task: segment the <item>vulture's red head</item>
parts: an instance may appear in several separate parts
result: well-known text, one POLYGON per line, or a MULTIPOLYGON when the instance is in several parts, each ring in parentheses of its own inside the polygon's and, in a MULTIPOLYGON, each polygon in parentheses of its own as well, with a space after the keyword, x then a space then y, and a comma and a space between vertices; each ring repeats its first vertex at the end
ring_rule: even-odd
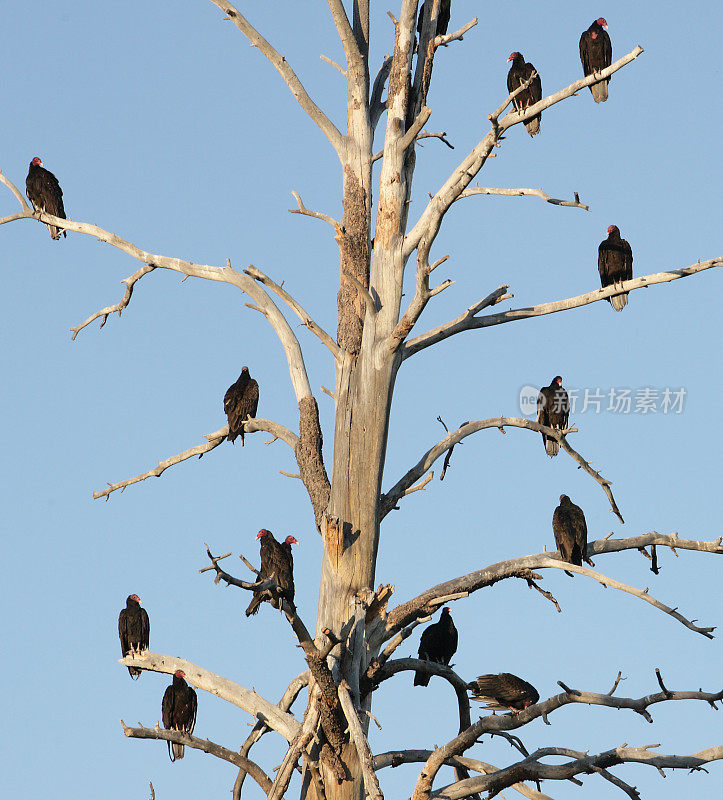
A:
POLYGON ((553 383, 559 386, 563 385, 562 384, 562 377, 558 375, 553 378, 553 383))
POLYGON ((507 60, 508 62, 513 61, 519 57, 521 53, 517 52, 512 52, 508 58, 507 60))
POLYGON ((294 537, 292 535, 288 535, 284 541, 285 544, 290 544, 288 545, 295 544, 299 544, 298 540, 294 537))
POLYGON ((562 494, 559 499, 561 503, 565 501, 565 500, 569 501, 569 497, 567 495, 563 494, 562 494))
POLYGON ((134 594, 133 594, 129 596, 128 595, 127 602, 131 601, 139 604, 140 606, 141 601, 138 595, 134 594))
POLYGON ((608 25, 605 19, 601 17, 596 20, 597 25, 607 30, 608 26, 608 25))
POLYGON ((450 615, 450 608, 448 607, 444 607, 442 610, 442 614, 445 615, 450 615))
POLYGON ((40 158, 39 157, 35 157, 31 160, 30 165, 33 166, 42 166, 42 162, 40 158))
POLYGON ((249 370, 247 366, 244 366, 242 369, 242 374, 248 374, 249 372, 249 370))
POLYGON ((175 671, 174 676, 175 677, 181 678, 185 678, 185 673, 184 671, 180 669, 175 671))
POLYGON ((614 225, 610 225, 607 230, 608 235, 610 235, 614 233, 619 233, 619 231, 618 227, 614 225))
POLYGON ((256 537, 256 539, 260 539, 271 532, 266 529, 261 529, 258 533, 256 537))

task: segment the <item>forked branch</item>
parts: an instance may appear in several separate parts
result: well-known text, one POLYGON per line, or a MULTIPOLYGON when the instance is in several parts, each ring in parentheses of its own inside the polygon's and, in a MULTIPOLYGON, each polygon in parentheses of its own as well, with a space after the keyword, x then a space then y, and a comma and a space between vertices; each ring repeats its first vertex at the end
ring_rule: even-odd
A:
POLYGON ((96 319, 102 317, 99 328, 102 328, 105 324, 109 315, 117 312, 120 318, 122 312, 128 305, 131 299, 135 283, 145 275, 154 270, 155 266, 151 264, 146 264, 132 275, 122 281, 126 286, 124 295, 120 302, 102 309, 94 313, 83 322, 76 326, 71 327, 73 342, 81 330, 86 327, 96 319))
MULTIPOLYGON (((284 316, 268 294, 254 279, 235 270, 228 261, 226 267, 203 265, 177 258, 147 252, 116 234, 89 223, 80 223, 67 219, 61 219, 42 212, 33 212, 27 208, 24 212, 0 219, 0 225, 18 219, 30 219, 94 237, 124 252, 148 266, 171 270, 187 276, 222 282, 236 287, 250 296, 256 309, 262 312, 274 329, 285 351, 290 376, 297 402, 312 395, 305 364, 299 342, 284 316)), ((2 182, 9 186, 17 196, 18 190, 5 178, 2 182)), ((103 316, 106 309, 102 309, 97 316, 103 316)))
MULTIPOLYGON (((93 492, 93 499, 108 498, 110 494, 118 490, 125 490, 126 487, 145 480, 151 477, 158 477, 168 468, 196 456, 200 458, 224 442, 228 434, 228 424, 217 431, 205 436, 208 441, 204 444, 197 445, 162 461, 154 468, 134 477, 115 483, 109 483, 107 489, 97 492, 93 492)), ((244 421, 244 432, 248 434, 259 431, 266 431, 274 437, 268 443, 281 439, 295 450, 299 440, 298 436, 282 425, 274 421, 260 418, 254 418, 244 421)))
POLYGON ((270 289, 282 299, 296 314, 306 327, 322 341, 337 360, 341 354, 341 349, 329 334, 313 320, 309 313, 282 287, 251 264, 244 272, 270 289))
MULTIPOLYGON (((393 643, 400 639, 402 632, 421 618, 433 612, 439 604, 440 599, 464 593, 468 594, 493 585, 497 582, 511 577, 525 579, 531 570, 553 568, 574 571, 612 587, 628 592, 670 615, 693 631, 710 638, 714 628, 697 626, 673 609, 650 597, 647 589, 643 590, 634 589, 584 567, 579 568, 564 561, 555 553, 542 552, 537 554, 508 559, 439 584, 392 609, 387 615, 385 627, 372 644, 378 646, 391 639, 393 643)), ((666 547, 723 555, 723 545, 720 539, 710 542, 680 539, 676 533, 668 535, 653 532, 642 535, 618 540, 607 538, 591 542, 587 549, 588 556, 638 549, 653 544, 666 547)))
POLYGON ((723 257, 717 257, 693 264, 684 268, 650 274, 565 299, 479 317, 466 313, 408 341, 403 349, 403 358, 405 359, 430 346, 446 339, 462 331, 488 327, 525 319, 537 317, 577 308, 607 299, 612 296, 633 291, 657 284, 666 283, 682 278, 689 277, 709 269, 723 266, 723 257))
MULTIPOLYGON (((723 692, 682 691, 652 694, 639 698, 625 698, 570 689, 527 708, 519 713, 485 716, 445 745, 436 749, 427 760, 418 779, 411 800, 429 800, 434 780, 439 770, 448 758, 464 753, 485 733, 517 729, 540 717, 545 717, 562 706, 574 703, 580 703, 632 710, 652 721, 648 708, 654 704, 679 700, 697 700, 713 704, 723 699, 723 692)), ((452 796, 444 795, 447 800, 452 800, 485 790, 485 786, 479 784, 487 778, 475 778, 466 783, 464 793, 452 796)), ((709 754, 708 761, 723 758, 723 747, 710 749, 694 755, 709 754)), ((513 773, 514 777, 508 784, 522 780, 519 773, 513 773)), ((597 765, 604 768, 612 764, 601 763, 597 765)), ((687 768, 695 768, 701 764, 691 764, 687 768)), ((571 775, 561 775, 559 779, 566 779, 571 775)))
POLYGON ((688 756, 660 754, 652 750, 659 745, 648 745, 641 747, 622 746, 595 755, 562 747, 548 747, 539 749, 521 761, 487 775, 456 782, 434 792, 433 797, 443 800, 461 800, 475 793, 488 791, 491 798, 520 780, 568 780, 573 776, 596 772, 632 797, 639 798, 639 794, 634 788, 607 772, 609 767, 629 763, 647 764, 656 768, 661 772, 665 769, 685 769, 691 771, 702 769, 704 764, 723 759, 723 747, 711 747, 688 756), (541 759, 554 756, 572 759, 560 764, 545 764, 541 759))
POLYGON ((405 494, 407 489, 418 481, 431 467, 439 457, 468 436, 485 429, 496 428, 502 430, 506 427, 517 427, 544 434, 557 440, 563 449, 589 474, 600 484, 609 500, 612 510, 622 522, 624 521, 612 494, 610 483, 567 443, 566 435, 578 429, 572 428, 562 431, 543 426, 534 421, 515 417, 498 417, 490 419, 466 422, 427 451, 413 468, 407 472, 388 492, 381 497, 380 506, 380 518, 384 518, 388 512, 395 508, 397 503, 405 494))
POLYGON ((443 218, 451 206, 476 177, 494 148, 499 145, 502 133, 511 126, 523 122, 547 108, 573 95, 579 90, 613 74, 639 56, 643 51, 641 47, 637 47, 603 71, 574 82, 564 89, 545 98, 522 113, 511 111, 499 122, 498 118, 512 99, 513 92, 496 111, 490 115, 491 129, 485 136, 460 163, 438 191, 433 195, 419 219, 405 237, 402 257, 407 258, 425 237, 429 241, 433 241, 439 231, 443 218))

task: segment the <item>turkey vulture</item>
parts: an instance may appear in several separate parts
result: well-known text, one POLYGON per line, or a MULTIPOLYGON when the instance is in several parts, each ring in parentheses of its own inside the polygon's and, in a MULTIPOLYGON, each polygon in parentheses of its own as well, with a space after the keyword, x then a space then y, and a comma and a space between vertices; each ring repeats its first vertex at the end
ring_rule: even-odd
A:
MULTIPOLYGON (((162 719, 165 729, 183 731, 192 734, 195 726, 197 710, 197 695, 194 689, 185 682, 185 673, 179 669, 174 674, 172 684, 166 688, 162 703, 162 719)), ((169 756, 172 762, 184 757, 184 745, 167 741, 169 756)))
MULTIPOLYGON (((258 533, 256 538, 261 540, 260 545, 260 554, 261 566, 258 576, 258 581, 274 579, 282 591, 285 599, 293 605, 295 591, 293 576, 293 558, 290 545, 299 543, 293 536, 287 536, 283 543, 279 543, 270 531, 263 529, 258 533)), ((257 613, 259 606, 264 600, 268 600, 275 608, 281 608, 282 604, 281 598, 277 594, 272 594, 267 590, 256 590, 251 602, 246 611, 246 617, 257 613)))
MULTIPOLYGON (((30 163, 29 170, 26 180, 26 194, 36 212, 42 212, 65 219, 66 217, 62 198, 63 194, 58 181, 54 174, 44 168, 40 157, 34 157, 30 163)), ((56 226, 47 224, 52 239, 59 240, 61 230, 56 226)), ((66 231, 62 230, 63 236, 67 236, 66 231)))
MULTIPOLYGON (((621 238, 619 229, 614 224, 607 228, 608 238, 600 243, 598 250, 598 268, 603 288, 628 280, 633 278, 632 272, 633 256, 631 247, 627 241, 621 238)), ((628 304, 628 292, 623 293, 607 298, 616 311, 620 311, 628 304)))
MULTIPOLYGON (((418 652, 418 658, 440 664, 448 665, 458 646, 458 633, 451 616, 449 608, 445 607, 438 622, 427 627, 422 634, 418 652)), ((414 686, 428 686, 431 676, 426 672, 416 671, 414 681, 414 686)))
MULTIPOLYGON (((531 63, 526 63, 521 53, 513 51, 507 60, 513 62, 507 77, 507 89, 511 93, 528 80, 536 70, 531 63)), ((540 77, 538 73, 528 87, 518 94, 513 101, 515 108, 521 112, 542 99, 542 87, 540 77)), ((524 124, 531 137, 540 132, 541 113, 525 121, 524 124)))
POLYGON ((224 410, 228 418, 229 432, 227 438, 232 444, 240 434, 242 447, 244 444, 244 420, 255 417, 257 410, 259 398, 259 389, 257 381, 251 378, 248 367, 244 366, 238 379, 226 392, 224 398, 224 410))
MULTIPOLYGON (((149 618, 145 609, 141 607, 139 598, 135 593, 126 598, 126 608, 121 610, 118 620, 118 627, 123 658, 133 652, 141 652, 148 649, 150 628, 149 618)), ((129 666, 128 670, 132 678, 137 679, 143 671, 139 668, 129 666)))
MULTIPOLYGON (((587 545, 587 527, 585 517, 581 508, 573 503, 568 496, 563 494, 560 498, 560 504, 554 511, 552 523, 556 545, 562 558, 566 561, 582 567, 583 558, 587 563, 592 564, 586 553, 587 545)), ((571 572, 565 572, 572 577, 571 572)))
MULTIPOLYGON (((436 25, 436 32, 435 36, 446 35, 450 19, 451 5, 451 0, 440 0, 436 25)), ((426 3, 423 3, 420 9, 417 26, 417 30, 421 41, 422 28, 426 3)))
POLYGON ((474 682, 467 684, 467 688, 472 692, 472 699, 483 702, 487 702, 487 708, 497 710, 511 710, 514 714, 538 702, 539 694, 531 684, 520 678, 510 673, 480 675, 474 682))
MULTIPOLYGON (((555 376, 550 385, 541 389, 537 401, 537 423, 560 430, 567 428, 569 413, 569 395, 562 386, 562 380, 561 376, 555 376)), ((559 442, 543 433, 542 438, 547 453, 551 458, 559 453, 559 442)))
MULTIPOLYGON (((607 24, 605 19, 601 17, 592 23, 588 29, 581 34, 579 45, 580 57, 585 77, 605 69, 612 63, 612 47, 610 38, 607 32, 607 24)), ((608 98, 609 78, 589 86, 590 90, 596 103, 605 102, 608 98)))

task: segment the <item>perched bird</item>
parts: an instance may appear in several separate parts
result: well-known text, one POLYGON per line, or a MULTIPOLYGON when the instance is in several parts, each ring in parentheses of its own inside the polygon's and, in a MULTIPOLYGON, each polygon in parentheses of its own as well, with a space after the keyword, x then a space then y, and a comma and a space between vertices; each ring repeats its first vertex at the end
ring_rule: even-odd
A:
MULTIPOLYGON (((585 517, 581 508, 573 503, 567 495, 563 494, 560 498, 560 503, 553 513, 552 525, 556 544, 562 558, 566 561, 581 567, 583 559, 588 563, 593 564, 586 554, 587 546, 587 527, 585 517)), ((568 575, 572 576, 570 572, 565 571, 568 575)))
MULTIPOLYGON (((621 238, 619 229, 614 224, 607 228, 608 238, 600 243, 598 250, 598 268, 603 288, 628 280, 633 278, 632 272, 633 256, 631 247, 627 241, 621 238)), ((628 291, 620 294, 607 298, 616 311, 620 311, 628 304, 628 291)))
POLYGON ((228 418, 229 432, 227 438, 232 444, 240 434, 242 447, 244 443, 244 420, 256 416, 259 398, 259 389, 257 381, 251 378, 248 367, 244 366, 238 380, 227 389, 224 398, 224 410, 228 418))
MULTIPOLYGON (((588 29, 581 34, 579 45, 580 58, 585 76, 601 71, 612 64, 612 47, 610 38, 607 32, 607 24, 605 19, 601 17, 592 23, 588 29)), ((609 77, 589 87, 596 104, 608 100, 608 89, 609 77)))
MULTIPOLYGON (((451 0, 440 0, 438 12, 435 36, 446 35, 450 19, 451 7, 451 0)), ((420 8, 417 27, 417 31, 421 40, 422 29, 426 3, 423 3, 420 8)))
MULTIPOLYGON (((458 633, 451 616, 450 609, 446 606, 442 611, 439 621, 428 626, 422 633, 418 653, 418 658, 440 664, 448 665, 458 646, 458 633)), ((428 686, 431 676, 421 671, 416 671, 414 681, 414 686, 428 686)))
POLYGON ((472 699, 482 702, 487 702, 487 708, 497 710, 511 710, 514 714, 538 702, 540 693, 528 682, 510 673, 500 673, 496 675, 492 674, 482 675, 466 686, 472 693, 472 699))
MULTIPOLYGON (((192 734, 195 726, 197 710, 197 695, 194 689, 185 682, 185 673, 179 669, 174 674, 172 684, 166 688, 162 702, 162 719, 165 729, 182 731, 192 734)), ((169 756, 172 762, 184 757, 184 745, 167 741, 169 756)))
MULTIPOLYGON (((538 396, 537 405, 538 414, 537 419, 538 423, 561 431, 567 427, 569 415, 569 395, 562 386, 562 380, 561 376, 555 376, 549 386, 542 388, 538 396)), ((547 453, 551 458, 559 453, 559 442, 543 433, 542 438, 547 453)))
MULTIPOLYGON (((36 212, 42 212, 65 219, 66 217, 63 201, 63 194, 56 176, 44 168, 40 157, 34 157, 30 163, 29 170, 26 180, 26 194, 36 212)), ((61 230, 56 226, 47 224, 52 239, 59 240, 61 230)), ((67 236, 66 231, 62 230, 63 236, 67 236)))
MULTIPOLYGON (((507 60, 513 62, 507 77, 507 84, 508 92, 512 92, 531 78, 532 74, 537 71, 531 63, 526 63, 521 53, 513 51, 507 60)), ((521 112, 542 99, 542 87, 540 77, 537 73, 528 87, 518 94, 513 101, 515 108, 521 112)), ((540 130, 541 113, 523 122, 530 136, 538 134, 540 130)))
MULTIPOLYGON (((283 543, 279 543, 270 531, 263 529, 258 533, 256 538, 260 540, 260 554, 261 566, 258 576, 258 581, 274 579, 283 592, 284 598, 293 605, 295 591, 293 576, 293 558, 290 545, 299 543, 293 536, 287 536, 283 543)), ((246 611, 246 616, 256 614, 261 603, 267 599, 275 608, 281 608, 281 599, 277 594, 273 594, 268 590, 254 590, 253 597, 246 611)))
MULTIPOLYGON (((118 627, 122 653, 124 657, 133 652, 141 652, 148 649, 149 645, 150 624, 147 612, 140 604, 140 599, 135 593, 126 598, 126 607, 119 612, 118 627)), ((143 671, 139 668, 129 666, 128 671, 133 679, 137 679, 143 671)))

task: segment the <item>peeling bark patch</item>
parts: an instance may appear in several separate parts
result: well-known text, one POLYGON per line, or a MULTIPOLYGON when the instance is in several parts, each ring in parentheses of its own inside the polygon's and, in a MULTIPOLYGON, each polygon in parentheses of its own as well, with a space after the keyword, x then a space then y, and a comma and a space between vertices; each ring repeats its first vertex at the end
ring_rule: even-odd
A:
POLYGON ((300 424, 300 435, 295 454, 301 477, 309 495, 314 512, 317 529, 321 529, 323 515, 329 503, 330 491, 330 484, 324 464, 322 451, 323 443, 323 436, 319 421, 318 405, 314 397, 306 397, 299 402, 300 424))
POLYGON ((338 238, 340 247, 341 269, 340 287, 337 300, 338 304, 338 320, 337 339, 340 346, 351 353, 359 353, 361 344, 365 304, 354 283, 346 277, 350 275, 367 289, 369 285, 369 273, 370 251, 369 243, 370 227, 370 218, 367 206, 367 193, 348 164, 344 169, 344 196, 343 203, 344 211, 342 231, 338 238))
POLYGON ((339 528, 339 519, 327 515, 323 532, 325 548, 330 562, 336 571, 339 567, 339 563, 343 550, 343 542, 342 544, 339 528))

